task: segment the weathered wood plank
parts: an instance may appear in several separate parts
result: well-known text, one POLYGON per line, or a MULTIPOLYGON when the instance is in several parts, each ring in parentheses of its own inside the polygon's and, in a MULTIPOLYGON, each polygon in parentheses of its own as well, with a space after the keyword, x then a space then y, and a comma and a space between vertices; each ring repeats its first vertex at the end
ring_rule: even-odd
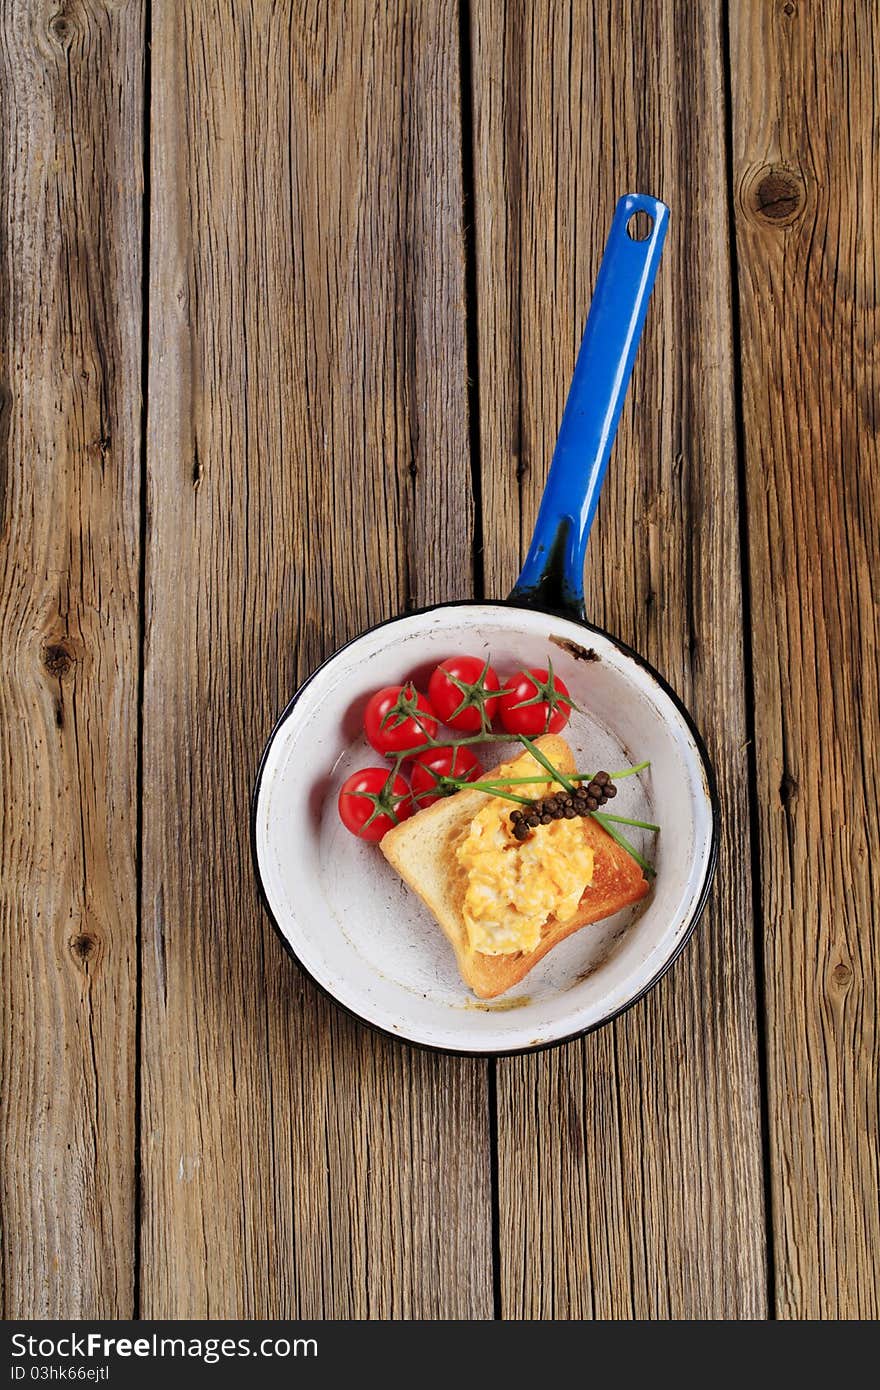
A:
POLYGON ((731 7, 732 89, 755 685, 757 779, 763 900, 770 1127, 778 1314, 788 1318, 876 1318, 880 1309, 880 1202, 878 1198, 878 865, 880 854, 876 805, 880 786, 877 575, 880 570, 878 314, 878 201, 880 197, 880 33, 877 8, 866 0, 845 7, 752 3, 731 7))
POLYGON ((588 613, 654 661, 690 706, 705 733, 718 773, 723 808, 721 864, 712 903, 694 941, 661 986, 617 1024, 558 1053, 498 1065, 502 1299, 507 1317, 762 1317, 767 1309, 749 842, 741 602, 720 6, 664 3, 552 4, 478 2, 472 7, 482 460, 487 584, 499 595, 511 585, 534 519, 615 198, 628 189, 656 193, 673 208, 667 248, 590 551, 587 577, 588 613))
POLYGON ((342 640, 406 605, 470 592, 472 515, 467 428, 458 25, 454 6, 227 7, 204 2, 154 9, 150 356, 148 614, 144 738, 144 1150, 143 1307, 146 1315, 491 1316, 490 1166, 485 1065, 429 1056, 378 1040, 329 1006, 289 963, 257 904, 248 848, 248 801, 257 760, 274 718, 300 679, 342 640))
POLYGON ((143 20, 141 4, 4 4, 0 10, 0 204, 4 233, 0 267, 0 769, 2 780, 2 1079, 2 1310, 5 1317, 129 1317, 133 1312, 135 1144, 136 828, 140 462, 143 20))

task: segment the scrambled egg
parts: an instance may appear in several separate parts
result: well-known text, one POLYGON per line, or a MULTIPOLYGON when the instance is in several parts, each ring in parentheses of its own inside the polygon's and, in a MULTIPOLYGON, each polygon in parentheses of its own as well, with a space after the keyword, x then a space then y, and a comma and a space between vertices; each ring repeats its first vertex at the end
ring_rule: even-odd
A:
MULTIPOLYGON (((518 841, 511 832, 510 818, 511 802, 493 797, 472 821, 456 850, 457 860, 468 873, 463 914, 472 950, 491 955, 533 951, 539 944, 542 928, 552 914, 563 922, 573 917, 593 876, 593 851, 585 842, 582 818, 555 820, 536 829, 526 841, 518 841)), ((549 796, 558 787, 550 782, 529 792, 536 798, 549 796)))

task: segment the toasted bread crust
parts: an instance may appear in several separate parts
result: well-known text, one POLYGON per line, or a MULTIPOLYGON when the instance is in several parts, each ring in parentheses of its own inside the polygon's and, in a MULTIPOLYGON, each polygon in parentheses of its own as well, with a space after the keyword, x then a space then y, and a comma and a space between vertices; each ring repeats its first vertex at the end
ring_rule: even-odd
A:
MULTIPOLYGON (((585 834, 594 851, 594 876, 574 917, 563 923, 552 916, 543 928, 540 943, 534 951, 491 956, 470 950, 462 909, 468 876, 456 858, 455 845, 472 820, 489 798, 489 794, 465 788, 453 796, 440 800, 388 832, 379 844, 388 861, 428 907, 453 946, 462 978, 480 999, 494 998, 518 984, 551 949, 583 926, 596 922, 643 898, 650 889, 637 863, 590 816, 582 819, 585 834)), ((576 770, 569 744, 551 734, 536 741, 547 758, 563 773, 576 770)), ((491 770, 486 776, 525 775, 538 766, 527 752, 516 759, 491 770)))

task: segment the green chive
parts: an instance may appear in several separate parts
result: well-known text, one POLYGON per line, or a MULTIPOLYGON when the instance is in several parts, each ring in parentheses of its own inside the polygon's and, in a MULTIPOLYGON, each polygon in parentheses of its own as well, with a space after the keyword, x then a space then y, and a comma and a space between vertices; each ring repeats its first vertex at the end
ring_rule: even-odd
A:
POLYGON ((500 789, 493 783, 486 783, 478 781, 470 782, 461 781, 459 789, 472 789, 485 792, 494 796, 516 802, 523 805, 531 805, 531 800, 500 789))
POLYGON ((608 822, 609 818, 604 814, 597 812, 592 812, 594 819, 602 825, 615 842, 619 844, 639 865, 645 873, 652 877, 656 875, 656 871, 631 844, 612 824, 608 822))
POLYGON ((559 782, 568 792, 573 793, 575 789, 574 784, 565 774, 555 768, 533 741, 524 735, 520 734, 519 739, 537 761, 546 768, 553 781, 559 782))
POLYGON ((605 819, 618 823, 655 832, 660 832, 661 828, 659 825, 619 816, 604 812, 602 814, 605 819))
POLYGON ((636 774, 642 771, 650 766, 650 761, 648 760, 625 770, 609 774, 610 778, 616 780, 636 774))

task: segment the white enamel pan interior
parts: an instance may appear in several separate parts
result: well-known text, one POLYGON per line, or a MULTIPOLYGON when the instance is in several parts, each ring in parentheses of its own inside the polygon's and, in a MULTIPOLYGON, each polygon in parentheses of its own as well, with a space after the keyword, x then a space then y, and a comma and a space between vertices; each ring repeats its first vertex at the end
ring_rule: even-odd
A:
POLYGON ((441 606, 379 625, 339 651, 303 685, 280 720, 264 755, 254 795, 252 829, 256 862, 265 902, 282 938, 304 970, 343 1007, 380 1030, 415 1043, 452 1052, 495 1054, 538 1048, 576 1036, 607 1021, 641 996, 668 967, 687 940, 705 900, 715 858, 715 817, 712 775, 695 730, 678 701, 650 668, 609 636, 579 623, 500 603, 441 606), (619 783, 614 813, 662 824, 661 833, 633 832, 634 839, 658 870, 652 892, 640 905, 578 932, 554 950, 514 990, 494 1001, 478 1002, 458 976, 453 952, 432 916, 387 863, 377 846, 358 841, 341 826, 335 805, 339 786, 355 768, 382 763, 360 732, 364 705, 376 689, 414 676, 423 689, 432 666, 455 652, 489 656, 502 677, 524 666, 546 666, 548 655, 584 714, 574 712, 567 733, 580 769, 614 771, 647 759, 651 769, 619 783))

